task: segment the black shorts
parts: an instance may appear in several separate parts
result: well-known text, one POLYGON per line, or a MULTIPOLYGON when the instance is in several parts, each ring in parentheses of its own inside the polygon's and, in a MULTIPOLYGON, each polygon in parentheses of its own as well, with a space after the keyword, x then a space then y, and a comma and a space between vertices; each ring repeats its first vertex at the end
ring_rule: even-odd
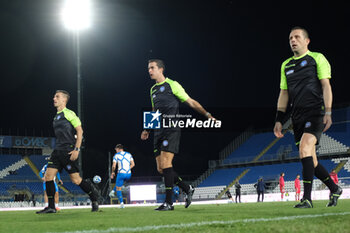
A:
POLYGON ((77 171, 79 174, 78 161, 79 160, 71 161, 70 158, 71 154, 67 154, 72 150, 54 150, 51 155, 48 164, 47 168, 54 168, 58 169, 58 172, 61 172, 63 168, 67 171, 68 174, 76 173, 77 171))
POLYGON ((293 129, 295 141, 296 145, 299 146, 302 136, 304 133, 308 133, 312 134, 317 138, 317 142, 316 144, 317 146, 320 140, 321 136, 321 135, 325 126, 323 123, 323 117, 321 114, 320 116, 316 116, 303 119, 304 120, 293 121, 293 129))
POLYGON ((178 153, 179 149, 180 139, 181 135, 181 131, 179 130, 176 131, 172 130, 163 130, 163 131, 155 133, 154 138, 154 154, 156 157, 160 155, 161 151, 174 153, 174 154, 178 153))
POLYGON ((228 198, 232 198, 232 195, 230 193, 226 193, 226 194, 228 198))

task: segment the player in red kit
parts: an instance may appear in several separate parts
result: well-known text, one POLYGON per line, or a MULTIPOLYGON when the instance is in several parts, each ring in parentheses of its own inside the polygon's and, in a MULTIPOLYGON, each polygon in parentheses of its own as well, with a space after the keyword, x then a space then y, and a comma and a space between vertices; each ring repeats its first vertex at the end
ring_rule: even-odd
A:
POLYGON ((296 177, 295 182, 294 180, 295 192, 296 192, 295 196, 295 200, 298 201, 300 200, 301 184, 300 186, 300 176, 299 173, 296 177))
POLYGON ((281 199, 283 202, 283 200, 284 195, 285 191, 284 175, 285 175, 283 172, 280 174, 279 182, 281 195, 281 199))
POLYGON ((338 181, 339 183, 338 178, 337 174, 334 169, 333 169, 330 174, 330 178, 334 181, 334 183, 338 185, 338 181))

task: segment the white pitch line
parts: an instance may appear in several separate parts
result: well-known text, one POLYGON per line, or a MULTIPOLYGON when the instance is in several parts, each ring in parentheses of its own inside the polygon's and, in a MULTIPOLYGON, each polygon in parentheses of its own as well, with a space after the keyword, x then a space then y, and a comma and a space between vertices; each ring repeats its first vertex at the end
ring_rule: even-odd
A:
POLYGON ((225 225, 239 223, 253 223, 262 222, 279 221, 292 220, 308 218, 313 218, 333 216, 350 215, 350 212, 345 212, 341 213, 329 213, 309 215, 285 216, 286 217, 266 218, 244 219, 225 221, 212 221, 196 222, 179 224, 161 225, 154 225, 138 227, 111 228, 104 230, 85 230, 77 231, 59 232, 62 233, 104 233, 127 232, 142 232, 155 230, 168 229, 174 229, 187 228, 204 226, 215 225, 225 225))

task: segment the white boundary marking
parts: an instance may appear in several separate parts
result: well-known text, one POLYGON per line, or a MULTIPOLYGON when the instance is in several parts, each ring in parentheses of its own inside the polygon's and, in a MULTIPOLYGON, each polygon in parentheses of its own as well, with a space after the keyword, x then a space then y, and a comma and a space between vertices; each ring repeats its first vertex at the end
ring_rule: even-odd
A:
MULTIPOLYGON (((42 207, 16 207, 0 208, 0 212, 7 211, 17 211, 40 210, 44 208, 44 207, 40 206, 42 207)), ((218 200, 198 201, 194 201, 193 200, 192 205, 196 205, 217 204, 228 204, 228 200, 222 200, 218 200)), ((129 208, 130 207, 141 207, 154 206, 158 206, 163 203, 142 203, 140 204, 125 204, 125 207, 129 208)), ((91 209, 91 205, 85 205, 81 206, 60 206, 58 207, 62 210, 67 209, 91 209)), ((113 205, 99 205, 100 208, 116 208, 120 206, 119 204, 115 204, 113 205)), ((178 203, 174 203, 174 206, 180 205, 179 206, 186 204, 184 202, 180 202, 178 203)))
MULTIPOLYGON (((198 200, 193 200, 192 205, 215 204, 226 204, 231 203, 226 199, 222 199, 218 200, 208 200, 204 201, 198 200)), ((0 212, 7 211, 17 211, 40 210, 44 208, 43 206, 39 207, 12 207, 0 208, 0 212)), ((313 200, 325 200, 329 199, 329 191, 324 190, 320 191, 313 191, 313 200)), ((271 202, 280 200, 280 193, 276 193, 272 194, 266 194, 263 202, 271 202), (270 197, 277 196, 274 200, 270 197)), ((242 195, 242 200, 246 203, 256 203, 257 194, 252 195, 242 195)), ((131 207, 137 207, 156 206, 162 203, 142 203, 140 204, 128 204, 124 205, 128 208, 131 207)), ((68 209, 88 209, 92 206, 85 205, 83 206, 59 206, 61 210, 68 209)), ((342 196, 339 199, 350 199, 350 188, 348 188, 343 190, 342 196)), ((100 208, 116 208, 121 205, 100 205, 100 208)), ((294 196, 291 192, 289 197, 291 202, 295 201, 294 200, 294 196)), ((179 203, 174 203, 174 205, 184 205, 184 201, 179 203)), ((284 202, 288 200, 286 197, 284 202)))
POLYGON ((124 232, 141 232, 158 230, 167 229, 176 229, 196 227, 214 225, 225 225, 239 223, 253 223, 262 222, 279 221, 292 220, 308 218, 313 218, 333 216, 339 216, 350 215, 350 212, 345 212, 341 213, 329 213, 309 215, 285 216, 286 217, 266 218, 244 219, 225 221, 210 221, 196 222, 180 224, 160 225, 154 225, 139 227, 109 228, 105 230, 84 230, 78 231, 60 232, 63 233, 101 233, 124 232))

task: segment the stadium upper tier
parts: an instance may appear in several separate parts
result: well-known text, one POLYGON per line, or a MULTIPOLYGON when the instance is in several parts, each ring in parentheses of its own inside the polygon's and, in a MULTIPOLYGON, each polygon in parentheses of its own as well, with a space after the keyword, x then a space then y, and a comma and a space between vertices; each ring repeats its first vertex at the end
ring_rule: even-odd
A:
POLYGON ((261 134, 256 134, 252 136, 244 143, 238 148, 229 155, 223 162, 223 164, 228 164, 243 161, 251 160, 261 152, 268 145, 274 140, 275 136, 271 133, 259 133, 261 134))
MULTIPOLYGON (((295 145, 293 131, 288 131, 283 138, 277 140, 272 132, 254 134, 238 148, 232 152, 229 156, 218 164, 224 165, 235 164, 235 165, 244 164, 255 161, 267 161, 271 160, 283 163, 285 159, 294 158, 299 158, 298 148, 295 145)), ((294 180, 296 175, 301 173, 301 165, 298 161, 297 163, 290 163, 270 165, 250 167, 246 167, 226 169, 216 169, 212 174, 202 181, 199 187, 226 185, 230 185, 246 168, 250 170, 240 179, 241 183, 252 183, 262 176, 278 176, 279 173, 286 172, 286 180, 294 180)), ((350 148, 350 107, 333 111, 333 124, 331 128, 323 134, 319 143, 318 153, 330 155, 348 153, 350 148)), ((329 171, 337 165, 330 160, 321 160, 329 171)), ((340 174, 348 172, 345 168, 340 170, 340 174)))
MULTIPOLYGON (((222 169, 218 169, 199 185, 199 187, 215 186, 222 185, 228 185, 240 174, 246 169, 250 170, 240 180, 241 184, 255 183, 261 177, 271 179, 278 179, 281 172, 285 172, 285 181, 293 181, 298 173, 302 176, 301 172, 302 168, 300 162, 295 162, 293 163, 285 163, 269 165, 255 166, 244 167, 238 168, 222 169)), ((339 160, 331 161, 333 160, 321 160, 322 165, 329 171, 335 168, 339 160)), ((350 171, 342 169, 340 174, 350 177, 350 171)))

